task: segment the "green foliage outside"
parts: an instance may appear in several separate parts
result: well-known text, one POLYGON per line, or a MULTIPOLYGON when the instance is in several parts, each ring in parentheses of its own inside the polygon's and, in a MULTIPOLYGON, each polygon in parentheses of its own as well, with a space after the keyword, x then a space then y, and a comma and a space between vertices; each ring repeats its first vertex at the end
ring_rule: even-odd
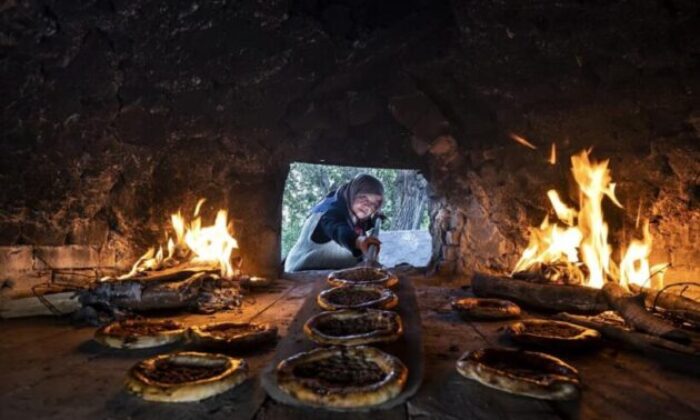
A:
MULTIPOLYGON (((397 205, 401 202, 400 191, 394 184, 401 171, 392 169, 367 168, 298 163, 292 163, 287 180, 283 197, 282 220, 282 257, 287 254, 296 241, 311 208, 328 193, 351 179, 359 173, 368 173, 381 180, 385 188, 385 198, 382 210, 388 218, 387 222, 382 225, 382 230, 391 230, 391 221, 397 205)), ((420 229, 427 229, 429 221, 427 209, 421 213, 420 229)))

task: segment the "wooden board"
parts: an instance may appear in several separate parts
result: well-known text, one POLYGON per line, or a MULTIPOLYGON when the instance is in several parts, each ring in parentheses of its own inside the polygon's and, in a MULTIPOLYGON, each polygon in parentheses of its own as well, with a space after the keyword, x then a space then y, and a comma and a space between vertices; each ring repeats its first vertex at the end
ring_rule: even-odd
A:
MULTIPOLYGON (((380 405, 368 408, 345 410, 330 409, 334 411, 362 411, 391 409, 403 403, 416 393, 422 382, 424 367, 420 316, 413 285, 404 278, 400 278, 399 283, 394 290, 400 300, 397 312, 401 317, 404 324, 404 335, 396 342, 375 346, 380 349, 398 357, 410 369, 405 389, 395 398, 380 405)), ((279 389, 276 380, 276 366, 283 360, 295 354, 313 349, 317 346, 307 338, 303 332, 304 323, 312 316, 322 311, 317 305, 316 300, 318 293, 328 287, 325 278, 317 280, 313 290, 309 295, 290 326, 287 336, 279 343, 277 351, 273 360, 263 371, 261 381, 264 388, 275 401, 288 405, 300 407, 307 407, 279 389)))

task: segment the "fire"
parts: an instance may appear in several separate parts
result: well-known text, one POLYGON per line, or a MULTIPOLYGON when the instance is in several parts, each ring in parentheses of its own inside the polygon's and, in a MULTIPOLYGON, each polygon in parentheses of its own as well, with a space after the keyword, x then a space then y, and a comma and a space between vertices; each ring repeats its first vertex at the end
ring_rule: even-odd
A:
POLYGON ((213 225, 203 226, 199 210, 206 199, 200 199, 195 208, 192 221, 187 223, 180 211, 171 215, 171 226, 176 237, 168 237, 166 248, 168 253, 166 256, 161 244, 157 250, 151 248, 141 257, 137 260, 129 273, 119 278, 127 278, 144 271, 156 270, 171 267, 186 261, 195 265, 212 265, 220 269, 221 276, 225 278, 231 278, 236 274, 231 262, 231 255, 238 246, 236 239, 232 235, 232 226, 228 222, 227 211, 222 209, 218 211, 213 225))
POLYGON ((548 216, 539 227, 530 228, 530 238, 529 243, 515 267, 514 274, 518 272, 543 270, 544 266, 550 274, 554 268, 558 276, 564 273, 572 282, 577 283, 596 288, 601 288, 606 281, 616 281, 625 286, 633 284, 657 288, 662 286, 662 276, 651 274, 659 270, 657 266, 651 267, 648 259, 651 252, 652 240, 648 224, 644 223, 642 240, 631 240, 618 264, 612 258, 613 250, 608 241, 609 228, 603 216, 602 203, 606 197, 615 205, 622 208, 615 194, 615 184, 612 180, 607 160, 600 162, 593 161, 589 158, 590 150, 585 150, 571 157, 572 173, 579 189, 579 198, 578 209, 573 208, 564 203, 555 189, 548 191, 547 195, 558 219, 564 226, 550 222, 548 216))

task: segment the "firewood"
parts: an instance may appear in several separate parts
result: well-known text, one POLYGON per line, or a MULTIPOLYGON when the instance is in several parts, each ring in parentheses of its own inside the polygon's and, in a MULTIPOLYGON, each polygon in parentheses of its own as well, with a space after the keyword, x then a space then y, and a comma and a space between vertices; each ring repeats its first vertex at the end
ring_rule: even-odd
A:
POLYGON ((635 331, 593 320, 589 317, 575 315, 567 313, 559 313, 554 318, 577 324, 581 326, 598 330, 605 338, 622 344, 631 349, 650 357, 671 368, 687 373, 700 375, 700 350, 695 347, 681 344, 652 335, 635 331))
POLYGON ((161 283, 177 281, 181 281, 191 277, 197 273, 208 272, 214 273, 219 271, 219 269, 211 265, 193 265, 190 263, 184 263, 176 266, 159 270, 141 272, 129 277, 121 278, 118 280, 128 280, 137 281, 145 283, 161 283))
POLYGON ((581 286, 576 286, 524 281, 506 277, 499 277, 478 273, 473 276, 471 286, 475 295, 481 297, 497 297, 512 300, 527 306, 554 311, 562 311, 582 313, 598 313, 608 310, 609 306, 600 290, 581 286))
POLYGON ((644 296, 646 305, 652 307, 654 303, 664 309, 676 311, 685 311, 690 313, 694 313, 700 316, 700 302, 681 296, 671 291, 667 290, 663 292, 642 287, 632 284, 629 288, 635 293, 640 293, 644 296))
POLYGON ((622 327, 594 320, 589 317, 562 312, 554 316, 554 318, 565 321, 574 323, 589 328, 596 329, 608 338, 624 342, 639 348, 650 346, 656 347, 700 357, 700 351, 691 346, 682 344, 649 334, 626 329, 622 327))
POLYGON ((690 342, 690 337, 685 331, 681 330, 649 313, 644 307, 643 302, 643 297, 633 295, 625 290, 618 284, 614 282, 608 282, 603 288, 603 293, 610 306, 615 309, 630 326, 637 330, 667 339, 679 342, 686 343, 690 342))
POLYGON ((197 300, 202 281, 207 272, 202 271, 193 273, 188 271, 179 271, 188 275, 184 279, 180 280, 172 273, 168 275, 168 280, 150 280, 143 282, 137 278, 104 281, 97 283, 89 290, 82 292, 81 301, 85 304, 91 305, 96 301, 107 302, 118 307, 133 310, 175 309, 182 308, 192 305, 197 300))

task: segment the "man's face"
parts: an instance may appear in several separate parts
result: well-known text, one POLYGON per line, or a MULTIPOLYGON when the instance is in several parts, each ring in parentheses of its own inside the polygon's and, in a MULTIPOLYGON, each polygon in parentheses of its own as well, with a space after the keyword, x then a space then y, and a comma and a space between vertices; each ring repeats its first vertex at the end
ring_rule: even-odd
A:
POLYGON ((360 220, 364 220, 370 217, 381 207, 382 201, 382 196, 377 194, 369 194, 361 193, 356 196, 352 204, 351 208, 353 212, 360 220))

